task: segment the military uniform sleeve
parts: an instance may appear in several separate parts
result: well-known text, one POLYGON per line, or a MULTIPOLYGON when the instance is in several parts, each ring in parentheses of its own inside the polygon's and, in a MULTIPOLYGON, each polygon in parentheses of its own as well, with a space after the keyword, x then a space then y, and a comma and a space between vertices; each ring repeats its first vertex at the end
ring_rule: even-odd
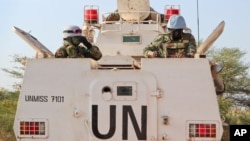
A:
POLYGON ((79 53, 78 47, 72 46, 74 45, 70 45, 66 47, 66 51, 68 55, 68 58, 77 58, 81 57, 79 53))
POLYGON ((68 55, 67 54, 66 50, 64 46, 63 46, 58 49, 57 50, 55 54, 55 58, 67 58, 68 55))
POLYGON ((97 46, 93 46, 84 36, 82 36, 81 41, 87 48, 87 50, 84 50, 83 53, 84 57, 86 57, 91 58, 95 60, 99 60, 102 56, 102 54, 98 47, 97 46))
POLYGON ((164 51, 163 46, 163 44, 167 43, 169 40, 168 36, 165 34, 161 34, 157 36, 150 44, 145 47, 143 51, 143 55, 146 57, 148 57, 148 52, 150 51, 155 52, 157 53, 157 57, 164 57, 166 53, 166 51, 164 51))
POLYGON ((95 60, 99 60, 102 56, 102 54, 98 47, 93 45, 92 47, 88 49, 90 54, 90 57, 95 60))
POLYGON ((82 36, 81 41, 89 50, 92 46, 91 43, 85 38, 87 37, 82 36))
POLYGON ((95 60, 99 60, 102 56, 102 54, 98 47, 93 45, 92 47, 87 49, 83 47, 79 47, 80 51, 80 55, 81 54, 86 58, 91 58, 95 60))
POLYGON ((190 37, 189 41, 190 39, 187 52, 187 56, 191 57, 195 57, 194 56, 197 50, 197 47, 195 39, 193 35, 191 33, 190 37))

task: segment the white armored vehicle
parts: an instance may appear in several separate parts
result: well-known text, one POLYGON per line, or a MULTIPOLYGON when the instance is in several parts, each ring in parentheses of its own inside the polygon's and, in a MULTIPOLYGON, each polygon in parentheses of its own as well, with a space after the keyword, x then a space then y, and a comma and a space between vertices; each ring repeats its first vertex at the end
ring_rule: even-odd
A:
POLYGON ((221 82, 214 78, 211 72, 211 65, 208 59, 200 57, 208 47, 219 35, 223 31, 224 21, 219 25, 199 49, 195 58, 156 58, 152 59, 143 57, 143 49, 159 34, 165 33, 164 26, 170 14, 179 14, 179 9, 171 6, 165 8, 164 14, 159 14, 150 8, 149 0, 117 0, 118 11, 103 14, 100 22, 98 6, 84 6, 84 34, 89 40, 99 47, 102 52, 103 56, 98 62, 87 58, 69 58, 59 59, 53 58, 53 54, 31 35, 15 27, 15 32, 36 49, 38 56, 49 57, 44 59, 39 58, 27 60, 25 73, 14 124, 14 130, 17 141, 118 141, 125 140, 134 141, 138 140, 151 141, 221 141, 223 130, 216 96, 215 82, 221 82), (94 43, 93 28, 100 29, 94 43))

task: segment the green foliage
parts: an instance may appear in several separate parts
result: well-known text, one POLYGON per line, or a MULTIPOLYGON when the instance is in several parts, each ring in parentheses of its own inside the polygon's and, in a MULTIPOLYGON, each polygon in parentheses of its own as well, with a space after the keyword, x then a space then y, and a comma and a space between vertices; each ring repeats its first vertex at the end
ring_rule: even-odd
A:
POLYGON ((250 92, 249 88, 250 84, 250 77, 248 73, 249 67, 250 67, 249 62, 245 62, 244 59, 244 55, 246 55, 246 52, 242 51, 238 48, 229 48, 223 47, 225 48, 217 49, 218 50, 213 49, 208 52, 208 56, 223 66, 223 70, 219 73, 222 78, 226 87, 226 92, 224 93, 224 97, 218 97, 218 101, 221 115, 225 118, 225 122, 229 124, 250 124, 250 116, 249 101, 247 96, 250 92))
POLYGON ((219 63, 223 66, 223 70, 220 74, 223 80, 226 85, 226 93, 232 94, 249 93, 247 90, 249 89, 250 83, 250 78, 248 72, 248 70, 250 66, 249 62, 246 62, 242 60, 245 58, 243 58, 246 53, 247 52, 242 51, 238 48, 224 48, 226 47, 216 50, 211 50, 209 53, 215 61, 219 63))
MULTIPOLYGON (((5 89, 0 89, 0 141, 16 141, 15 136, 13 131, 13 127, 15 115, 17 104, 19 93, 19 88, 21 87, 21 83, 16 83, 13 88, 17 91, 11 92, 5 89)), ((14 67, 12 69, 4 68, 0 68, 3 71, 9 74, 10 74, 11 77, 16 78, 20 80, 22 80, 24 73, 25 68, 24 64, 27 58, 28 57, 18 56, 20 55, 15 55, 14 54, 12 63, 14 63, 14 67)))
POLYGON ((249 108, 243 109, 245 108, 241 109, 243 108, 232 108, 230 112, 229 113, 228 112, 226 116, 227 118, 227 122, 231 124, 249 125, 250 125, 250 110, 249 108))
POLYGON ((231 108, 233 104, 233 101, 229 99, 226 99, 222 97, 218 97, 218 100, 220 112, 222 115, 226 115, 230 110, 230 106, 231 108))
POLYGON ((11 69, 3 68, 1 69, 7 73, 9 73, 12 77, 17 78, 18 78, 22 79, 23 77, 24 69, 25 69, 23 65, 22 66, 23 61, 27 59, 27 57, 19 56, 20 55, 15 55, 13 56, 13 60, 12 62, 16 65, 11 69))
POLYGON ((233 124, 246 124, 250 125, 250 108, 246 107, 239 107, 236 105, 234 105, 234 101, 231 99, 220 97, 218 99, 219 104, 220 112, 224 117, 226 123, 233 124))
MULTIPOLYGON (((3 71, 9 74, 11 77, 16 78, 20 80, 22 80, 24 75, 25 66, 24 66, 26 62, 27 59, 29 59, 25 56, 23 56, 16 55, 12 56, 13 58, 12 63, 14 63, 14 67, 12 69, 6 68, 0 68, 3 71)), ((16 90, 20 89, 21 85, 21 83, 19 82, 15 82, 17 83, 13 85, 13 88, 16 90)))
POLYGON ((15 138, 13 130, 13 126, 14 120, 17 104, 19 93, 18 91, 12 92, 10 92, 4 89, 0 89, 0 141, 15 141, 15 138))

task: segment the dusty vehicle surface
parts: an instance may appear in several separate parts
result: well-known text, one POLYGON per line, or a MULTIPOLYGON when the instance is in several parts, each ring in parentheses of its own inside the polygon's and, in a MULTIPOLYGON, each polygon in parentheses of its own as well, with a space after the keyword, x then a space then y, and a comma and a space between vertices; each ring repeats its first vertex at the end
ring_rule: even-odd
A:
MULTIPOLYGON (((37 53, 44 55, 49 58, 37 58, 27 60, 25 75, 19 100, 15 119, 14 128, 17 141, 112 141, 127 140, 132 141, 139 140, 162 141, 220 141, 223 133, 222 122, 220 116, 213 76, 211 74, 211 65, 208 59, 204 58, 200 58, 200 54, 195 58, 156 58, 152 59, 142 57, 142 49, 148 44, 159 34, 165 33, 163 20, 167 20, 169 11, 179 15, 177 9, 167 9, 163 15, 151 10, 149 0, 138 0, 134 1, 117 0, 117 11, 103 14, 102 21, 99 21, 99 12, 98 7, 92 6, 87 6, 84 8, 85 16, 83 29, 85 35, 92 43, 98 45, 104 56, 97 62, 87 58, 62 58, 64 59, 53 58, 53 54, 47 50, 34 38, 30 34, 26 33, 15 27, 15 31, 30 37, 28 40, 34 41, 32 45, 35 49, 37 46, 37 53), (93 28, 97 28, 99 32, 94 43, 92 32, 93 28)), ((203 49, 208 47, 205 44, 203 49)))

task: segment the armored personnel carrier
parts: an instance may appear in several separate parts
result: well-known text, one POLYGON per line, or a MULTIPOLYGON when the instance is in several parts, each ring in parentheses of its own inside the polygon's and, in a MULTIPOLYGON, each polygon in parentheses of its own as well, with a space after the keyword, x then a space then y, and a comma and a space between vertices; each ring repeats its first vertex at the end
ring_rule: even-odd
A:
POLYGON ((138 140, 157 141, 221 141, 223 130, 217 101, 216 88, 223 88, 221 81, 217 78, 216 73, 211 72, 211 62, 203 56, 208 48, 220 35, 224 27, 223 21, 204 42, 199 49, 195 58, 144 58, 142 54, 144 48, 159 34, 165 33, 166 23, 171 14, 180 14, 180 6, 165 6, 164 14, 157 13, 150 6, 149 0, 117 0, 117 11, 105 13, 100 17, 98 6, 90 5, 84 7, 84 22, 83 31, 88 40, 99 47, 104 55, 98 62, 87 58, 54 58, 52 53, 35 38, 28 33, 14 26, 14 31, 34 48, 38 54, 36 58, 27 60, 25 73, 14 124, 14 132, 18 141, 111 141, 127 140, 132 141, 138 140), (97 35, 93 34, 95 30, 100 30, 97 35))

